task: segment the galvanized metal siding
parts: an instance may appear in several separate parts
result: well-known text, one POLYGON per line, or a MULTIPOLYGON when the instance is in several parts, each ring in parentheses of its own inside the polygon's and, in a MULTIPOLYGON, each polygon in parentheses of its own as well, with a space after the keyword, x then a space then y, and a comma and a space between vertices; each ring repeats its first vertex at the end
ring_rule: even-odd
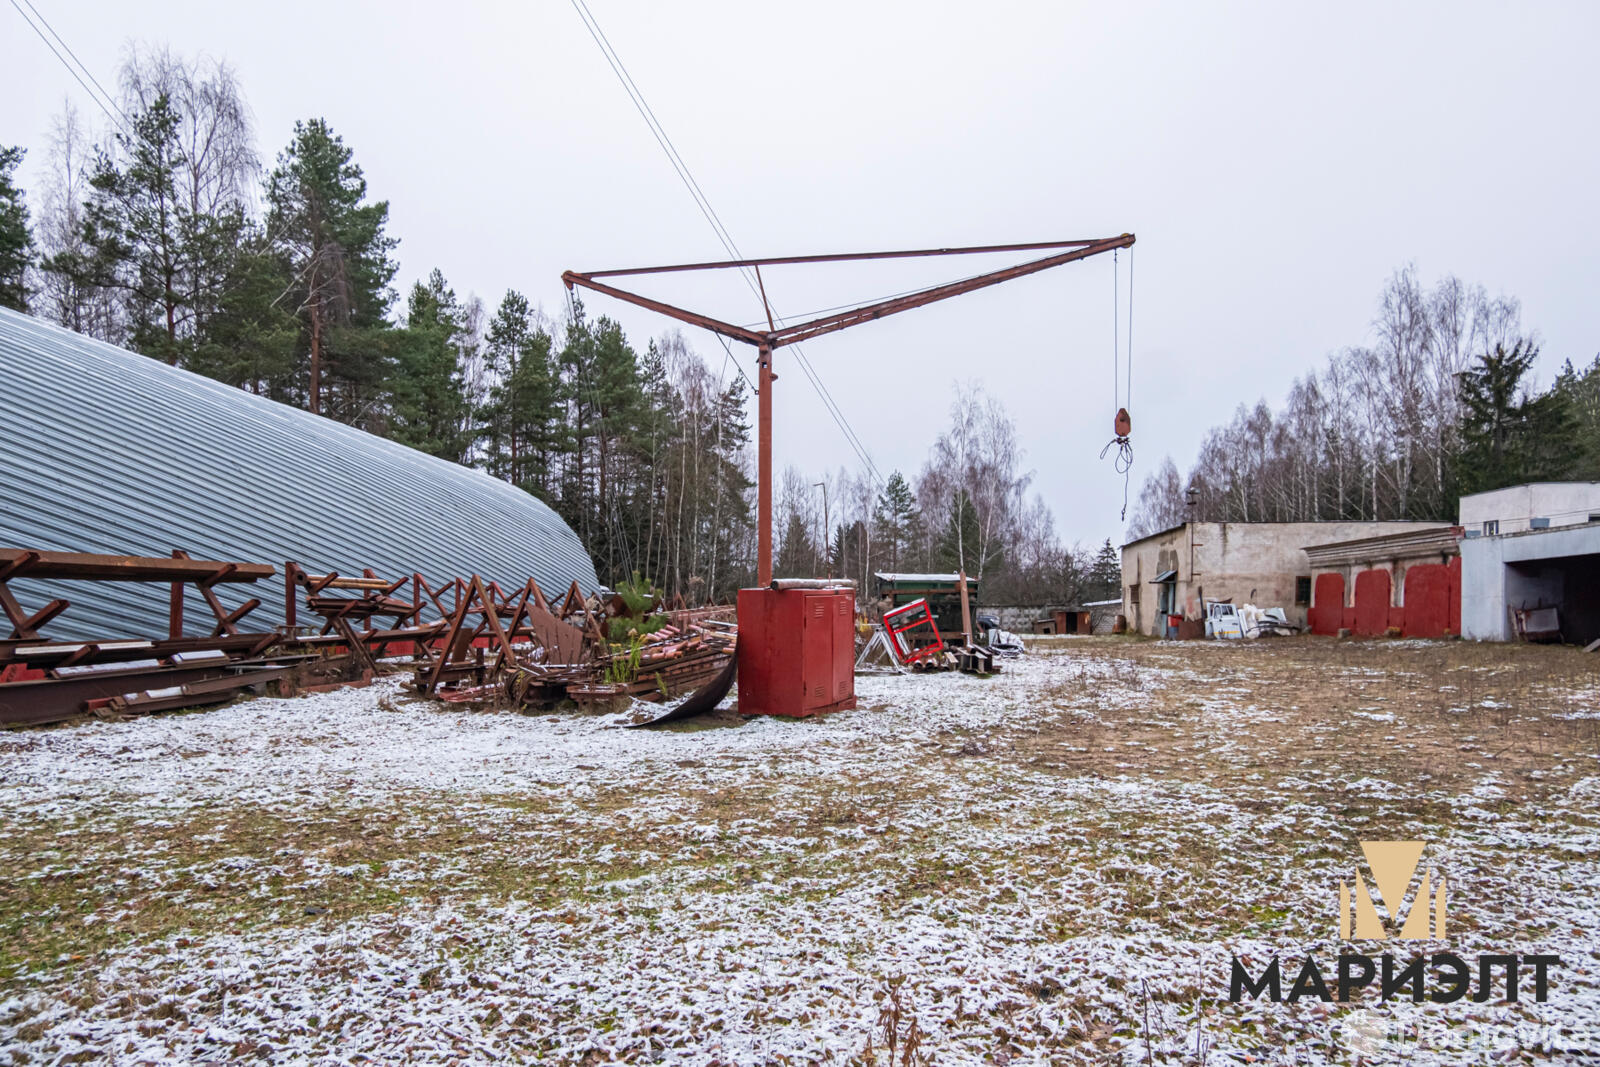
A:
MULTIPOLYGON (((431 584, 474 573, 515 586, 532 577, 554 595, 576 580, 586 592, 598 584, 591 559, 573 531, 545 504, 497 479, 14 312, 0 310, 0 546, 163 556, 180 547, 196 558, 274 563, 295 559, 313 570, 355 574, 365 566, 392 580, 419 570, 431 584)), ((49 637, 165 636, 168 593, 164 586, 133 583, 14 582, 26 608, 58 595, 73 606, 42 630, 49 637)), ((243 623, 254 631, 282 623, 282 580, 218 589, 228 607, 254 595, 264 601, 243 623)), ((192 590, 185 610, 193 630, 212 615, 192 590)))

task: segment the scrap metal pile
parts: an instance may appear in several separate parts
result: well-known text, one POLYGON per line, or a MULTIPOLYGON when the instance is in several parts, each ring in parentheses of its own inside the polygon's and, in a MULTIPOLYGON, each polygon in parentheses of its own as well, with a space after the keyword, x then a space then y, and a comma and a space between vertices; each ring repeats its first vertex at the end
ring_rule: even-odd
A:
POLYGON ((978 620, 983 636, 981 643, 947 642, 940 633, 935 616, 926 599, 919 598, 883 614, 882 626, 873 627, 870 637, 858 651, 855 668, 858 673, 886 673, 958 671, 962 673, 986 675, 1000 672, 995 658, 1013 658, 1024 651, 1020 639, 999 628, 998 617, 979 615, 978 620))
MULTIPOLYGON (((253 632, 244 629, 262 599, 252 596, 230 607, 219 596, 218 589, 245 588, 278 575, 273 564, 193 559, 180 551, 167 558, 0 548, 0 605, 10 632, 0 622, 0 725, 41 725, 88 714, 110 718, 224 703, 244 692, 290 694, 367 683, 396 657, 411 657, 416 691, 445 701, 482 700, 513 707, 626 697, 654 700, 674 697, 719 676, 732 665, 736 640, 731 608, 658 610, 652 599, 647 617, 633 618, 626 603, 583 597, 575 581, 558 606, 551 606, 533 579, 510 593, 476 575, 431 586, 419 573, 391 581, 365 568, 360 575, 318 574, 291 560, 283 566, 285 625, 253 632), (19 581, 53 591, 67 583, 128 582, 167 585, 167 636, 112 634, 88 640, 57 640, 40 632, 72 608, 69 597, 52 595, 33 611, 25 607, 10 583, 19 581), (184 612, 194 591, 208 612, 197 628, 184 612)), ((38 588, 23 588, 37 600, 38 588)))
POLYGON ((621 595, 584 597, 575 582, 557 605, 549 602, 535 580, 509 592, 475 577, 465 584, 437 650, 427 649, 415 668, 413 683, 417 692, 451 702, 477 701, 518 706, 549 706, 566 699, 587 703, 617 699, 666 700, 687 693, 719 677, 734 659, 737 636, 732 607, 659 610, 653 597, 631 604, 621 595))

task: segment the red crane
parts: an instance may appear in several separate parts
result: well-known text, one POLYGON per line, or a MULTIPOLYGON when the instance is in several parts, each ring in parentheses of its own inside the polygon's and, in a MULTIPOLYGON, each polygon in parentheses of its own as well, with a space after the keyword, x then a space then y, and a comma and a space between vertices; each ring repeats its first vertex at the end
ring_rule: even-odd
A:
MULTIPOLYGON (((578 285, 756 347, 758 354, 758 532, 757 585, 764 588, 772 582, 771 480, 772 354, 777 349, 850 327, 1135 244, 1134 234, 1126 233, 1111 238, 947 248, 764 258, 584 272, 566 271, 561 278, 569 290, 578 285), (776 327, 770 307, 766 307, 769 330, 765 332, 744 328, 613 286, 597 279, 710 270, 754 268, 764 305, 767 301, 759 268, 769 266, 1031 251, 1056 250, 1051 255, 1003 269, 841 311, 782 328, 776 327)), ((1127 436, 1121 424, 1127 417, 1119 412, 1118 436, 1127 436)))

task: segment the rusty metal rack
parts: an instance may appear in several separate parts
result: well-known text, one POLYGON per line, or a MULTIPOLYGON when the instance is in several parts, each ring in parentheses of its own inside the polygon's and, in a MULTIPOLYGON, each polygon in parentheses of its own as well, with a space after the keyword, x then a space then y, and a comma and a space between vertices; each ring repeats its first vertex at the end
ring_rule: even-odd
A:
POLYGON ((56 722, 142 691, 166 691, 165 701, 184 695, 185 687, 204 685, 191 693, 197 704, 227 699, 233 692, 277 679, 279 670, 292 664, 258 658, 279 641, 277 632, 251 633, 241 631, 240 622, 262 602, 253 597, 231 610, 224 607, 214 590, 218 585, 252 583, 276 574, 273 566, 253 563, 195 560, 179 550, 171 558, 103 555, 0 547, 0 604, 10 625, 8 636, 0 641, 0 725, 56 722), (167 638, 55 641, 41 636, 39 629, 71 608, 70 601, 56 597, 31 614, 23 608, 8 583, 20 579, 87 581, 167 582, 171 587, 167 638), (185 635, 184 594, 190 585, 197 587, 215 619, 208 635, 185 635))
POLYGON ((731 614, 730 606, 690 609, 679 606, 660 611, 662 625, 628 650, 607 640, 605 625, 622 609, 620 600, 585 599, 575 584, 553 605, 533 579, 510 594, 476 576, 459 583, 457 599, 436 658, 418 662, 413 674, 416 692, 448 702, 489 702, 514 706, 549 706, 568 699, 582 703, 626 698, 661 700, 697 690, 728 673, 737 645, 737 625, 717 618, 731 614))
POLYGON ((0 642, 0 726, 58 722, 88 713, 116 717, 226 702, 242 692, 295 692, 367 683, 384 668, 379 662, 394 646, 409 646, 415 691, 445 701, 488 700, 513 706, 618 697, 664 699, 730 674, 738 634, 727 607, 690 609, 679 603, 659 612, 661 625, 627 652, 607 640, 607 628, 621 604, 585 597, 575 583, 553 604, 533 578, 509 591, 476 575, 433 587, 418 573, 394 581, 365 568, 360 575, 314 572, 294 560, 284 563, 284 627, 264 632, 246 632, 241 624, 262 602, 253 596, 230 610, 217 595, 216 586, 250 584, 277 575, 272 564, 195 560, 180 550, 168 558, 0 549, 0 603, 11 630, 0 642), (6 583, 16 579, 154 582, 171 585, 166 637, 123 637, 82 641, 51 640, 39 631, 72 606, 59 597, 29 612, 6 583), (194 585, 212 615, 193 633, 185 633, 185 594, 194 585))
POLYGON ((360 577, 346 577, 334 572, 312 574, 296 561, 285 562, 285 609, 284 644, 304 648, 325 648, 342 645, 369 669, 375 670, 391 644, 410 643, 414 654, 427 654, 426 645, 446 628, 448 612, 443 602, 419 573, 392 581, 379 577, 371 568, 364 568, 360 577), (301 634, 298 608, 299 594, 303 593, 307 610, 321 619, 322 627, 316 634, 301 634), (420 617, 430 602, 441 617, 423 624, 420 617), (376 629, 374 619, 389 617, 393 624, 387 629, 376 629))
POLYGON ((225 702, 241 692, 275 687, 280 693, 369 682, 388 646, 408 642, 427 657, 427 644, 447 626, 444 618, 422 623, 420 615, 430 603, 444 615, 444 603, 418 574, 392 583, 365 570, 360 578, 311 574, 294 561, 285 565, 285 628, 247 633, 242 624, 263 601, 253 596, 229 610, 217 595, 217 586, 254 583, 277 575, 271 564, 200 560, 176 550, 170 558, 104 555, 0 547, 0 607, 10 628, 0 643, 0 725, 28 725, 62 721, 81 714, 124 715, 225 702), (43 637, 41 629, 72 607, 68 599, 54 598, 33 612, 25 609, 8 583, 18 579, 168 583, 170 594, 166 636, 63 641, 43 637), (212 614, 192 634, 186 632, 185 594, 192 585, 212 614), (307 608, 321 619, 319 633, 303 633, 297 624, 298 598, 303 591, 307 608), (392 619, 390 628, 376 629, 375 619, 392 619))
POLYGON ((517 675, 519 701, 541 695, 529 692, 530 685, 540 690, 564 684, 568 674, 582 674, 604 641, 597 622, 573 622, 591 615, 575 582, 558 608, 553 609, 534 579, 512 594, 476 576, 458 583, 456 601, 437 654, 415 668, 415 685, 418 692, 443 698, 467 689, 476 694, 513 681, 508 672, 520 662, 532 670, 517 675), (494 651, 492 662, 485 654, 494 651))

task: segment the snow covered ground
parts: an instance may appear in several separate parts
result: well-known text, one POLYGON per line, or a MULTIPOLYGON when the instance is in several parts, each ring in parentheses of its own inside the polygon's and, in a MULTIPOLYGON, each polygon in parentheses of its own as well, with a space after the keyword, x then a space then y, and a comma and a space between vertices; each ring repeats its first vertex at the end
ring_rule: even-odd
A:
POLYGON ((1557 1062, 1600 1053, 1600 765, 1591 666, 1544 649, 1463 653, 1468 646, 1290 641, 1239 647, 1047 640, 996 677, 860 677, 858 710, 807 722, 717 716, 657 731, 622 730, 607 715, 485 713, 413 700, 395 683, 292 700, 261 699, 203 713, 0 734, 0 1064, 85 1062, 549 1063, 889 1063, 889 1041, 934 1063, 1557 1062), (1336 884, 1358 871, 1361 839, 1425 839, 1427 860, 1451 885, 1450 952, 1559 954, 1550 1000, 1416 1005, 1227 1002, 1231 957, 1302 959, 1337 959, 1336 884))

